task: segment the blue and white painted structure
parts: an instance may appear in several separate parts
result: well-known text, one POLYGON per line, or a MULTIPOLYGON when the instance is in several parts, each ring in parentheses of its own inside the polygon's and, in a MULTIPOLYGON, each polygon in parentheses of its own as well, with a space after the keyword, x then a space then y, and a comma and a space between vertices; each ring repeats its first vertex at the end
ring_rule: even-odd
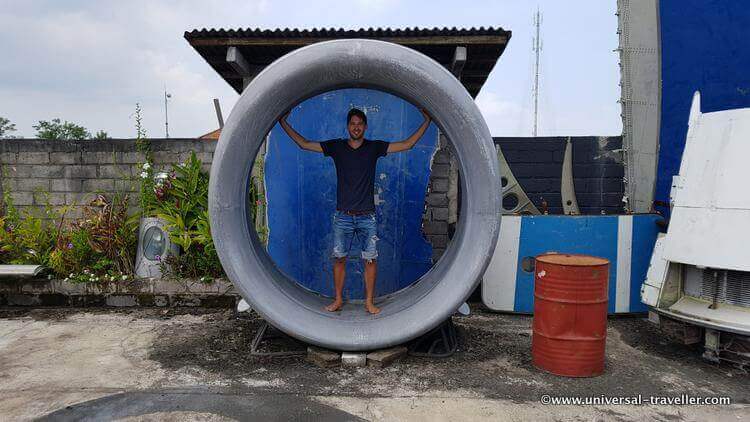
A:
MULTIPOLYGON (((306 288, 326 296, 333 296, 333 278, 330 258, 332 245, 332 216, 336 206, 336 175, 332 159, 321 154, 301 150, 276 123, 269 135, 265 166, 265 183, 267 191, 269 240, 268 252, 280 270, 306 288)), ((425 194, 429 179, 431 160, 437 145, 438 131, 432 123, 421 140, 409 151, 387 155, 379 159, 376 170, 375 197, 379 242, 377 294, 381 297, 409 286, 431 268, 432 248, 422 234, 421 225, 425 194)), ((367 138, 396 141, 406 138, 422 124, 423 117, 416 107, 401 98, 384 92, 367 89, 342 89, 321 94, 302 102, 292 110, 289 121, 300 134, 311 140, 324 140, 349 137, 346 131, 346 116, 351 107, 361 108, 368 116, 367 138)), ((353 244, 347 269, 344 297, 348 299, 364 298, 363 271, 359 249, 353 244)))
POLYGON ((525 313, 532 313, 534 302, 534 275, 533 266, 524 268, 524 260, 548 252, 585 254, 605 258, 610 261, 608 313, 646 312, 648 308, 640 302, 640 290, 648 269, 650 258, 659 230, 656 222, 662 218, 655 214, 638 214, 640 215, 576 216, 544 215, 538 216, 503 216, 498 243, 482 282, 482 296, 484 304, 492 310, 525 313))

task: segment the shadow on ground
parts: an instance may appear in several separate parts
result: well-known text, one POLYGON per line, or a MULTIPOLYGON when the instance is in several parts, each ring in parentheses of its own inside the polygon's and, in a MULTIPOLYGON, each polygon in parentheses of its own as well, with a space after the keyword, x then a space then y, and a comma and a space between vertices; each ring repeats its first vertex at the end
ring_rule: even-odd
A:
POLYGON ((98 421, 127 419, 146 420, 164 420, 241 421, 257 420, 264 421, 316 420, 335 421, 361 421, 364 420, 341 410, 301 397, 292 397, 281 395, 241 395, 220 393, 190 389, 182 390, 142 391, 121 393, 69 406, 37 419, 39 421, 98 421))
POLYGON ((409 358, 388 368, 345 368, 321 369, 305 361, 303 357, 270 358, 254 357, 249 354, 249 346, 262 321, 255 315, 236 316, 228 311, 205 315, 200 323, 177 323, 161 328, 148 357, 170 370, 196 369, 216 375, 226 385, 240 387, 249 385, 279 393, 311 395, 339 394, 366 397, 419 395, 441 391, 517 401, 538 401, 541 395, 556 392, 571 396, 614 395, 654 395, 671 396, 687 393, 694 395, 731 396, 733 403, 750 403, 750 392, 747 387, 750 376, 728 365, 715 365, 702 360, 700 348, 685 346, 668 341, 649 323, 641 318, 616 318, 609 321, 606 373, 600 377, 580 379, 559 377, 536 370, 530 362, 531 316, 494 314, 480 309, 468 317, 461 317, 454 320, 464 339, 458 353, 446 359, 409 358))

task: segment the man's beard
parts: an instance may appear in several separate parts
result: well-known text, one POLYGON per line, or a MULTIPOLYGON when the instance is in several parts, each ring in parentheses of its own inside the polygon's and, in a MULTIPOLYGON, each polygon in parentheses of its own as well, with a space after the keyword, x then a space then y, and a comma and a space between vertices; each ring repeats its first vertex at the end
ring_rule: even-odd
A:
POLYGON ((354 133, 350 132, 350 138, 355 141, 361 140, 363 139, 364 133, 360 133, 359 135, 355 135, 354 133))

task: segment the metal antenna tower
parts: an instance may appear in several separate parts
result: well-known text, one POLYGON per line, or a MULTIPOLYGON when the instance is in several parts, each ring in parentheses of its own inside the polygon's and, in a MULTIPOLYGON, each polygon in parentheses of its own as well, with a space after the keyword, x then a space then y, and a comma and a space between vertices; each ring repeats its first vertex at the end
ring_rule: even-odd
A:
POLYGON ((167 92, 166 86, 165 84, 164 91, 164 96, 165 118, 165 138, 169 139, 168 124, 168 101, 171 97, 171 94, 167 92))
POLYGON ((532 93, 534 105, 533 126, 533 130, 532 135, 536 138, 538 130, 538 110, 539 88, 540 60, 540 53, 542 49, 542 44, 540 34, 540 29, 542 18, 542 16, 538 8, 534 18, 534 23, 536 31, 536 35, 533 41, 532 49, 535 53, 534 82, 532 93))

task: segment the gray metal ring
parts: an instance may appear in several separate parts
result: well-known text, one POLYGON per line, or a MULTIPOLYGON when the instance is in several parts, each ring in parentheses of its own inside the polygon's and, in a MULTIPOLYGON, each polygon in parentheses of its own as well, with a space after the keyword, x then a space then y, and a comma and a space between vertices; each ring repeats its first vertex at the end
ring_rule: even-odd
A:
POLYGON ((209 191, 209 212, 215 246, 224 269, 241 294, 264 319, 286 333, 311 344, 346 351, 370 350, 401 344, 429 331, 447 319, 469 296, 481 278, 494 251, 500 226, 499 175, 492 138, 484 120, 473 100, 457 79, 438 63, 414 50, 394 44, 375 40, 350 39, 318 43, 295 50, 268 66, 246 88, 231 113, 223 129, 213 158, 209 191), (283 113, 303 100, 327 91, 352 87, 376 89, 391 93, 426 109, 452 144, 460 167, 462 196, 461 214, 453 240, 441 259, 413 285, 379 300, 380 314, 372 317, 359 306, 336 313, 326 312, 323 308, 329 300, 305 289, 280 271, 268 255, 247 218, 247 189, 252 164, 264 138, 283 113))

